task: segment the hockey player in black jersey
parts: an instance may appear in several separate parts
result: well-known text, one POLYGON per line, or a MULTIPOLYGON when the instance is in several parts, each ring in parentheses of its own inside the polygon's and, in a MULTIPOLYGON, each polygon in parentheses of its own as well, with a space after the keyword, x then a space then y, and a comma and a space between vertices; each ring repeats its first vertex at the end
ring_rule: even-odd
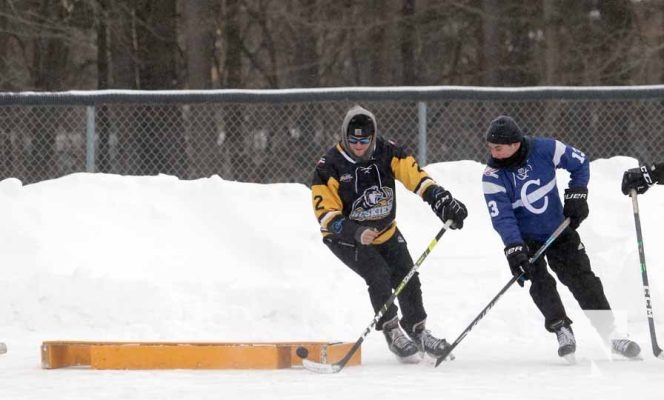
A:
POLYGON ((639 194, 643 194, 654 184, 664 184, 664 163, 654 163, 649 165, 644 165, 639 168, 632 168, 624 172, 621 187, 623 194, 629 195, 630 190, 634 189, 639 194))
MULTIPOLYGON (((375 116, 361 106, 354 106, 347 113, 342 123, 341 138, 317 163, 311 187, 314 213, 319 222, 324 242, 343 263, 365 280, 373 310, 377 313, 413 266, 413 262, 406 243, 395 222, 396 208, 395 183, 397 179, 409 190, 422 197, 442 221, 453 220, 452 229, 461 229, 467 214, 466 207, 438 184, 420 167, 414 157, 392 142, 379 137, 375 116)), ((423 303, 420 281, 417 272, 397 297, 402 317, 399 321, 397 305, 392 304, 375 326, 383 331, 390 350, 405 362, 417 361, 424 352, 436 358, 448 343, 432 335, 425 325, 427 316, 423 303)))

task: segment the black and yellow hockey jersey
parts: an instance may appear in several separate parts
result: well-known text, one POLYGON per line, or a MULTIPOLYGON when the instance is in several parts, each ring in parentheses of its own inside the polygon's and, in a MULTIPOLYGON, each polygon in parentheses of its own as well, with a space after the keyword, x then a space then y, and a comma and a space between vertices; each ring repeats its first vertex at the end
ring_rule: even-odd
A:
POLYGON ((393 143, 377 136, 375 149, 370 159, 363 161, 357 161, 346 152, 340 143, 331 148, 317 164, 311 187, 313 208, 324 236, 334 235, 340 240, 353 243, 353 236, 359 225, 374 228, 381 232, 373 244, 381 244, 388 240, 396 231, 395 215, 396 211, 395 180, 399 180, 406 188, 422 197, 426 189, 435 184, 432 178, 420 168, 415 158, 393 143))

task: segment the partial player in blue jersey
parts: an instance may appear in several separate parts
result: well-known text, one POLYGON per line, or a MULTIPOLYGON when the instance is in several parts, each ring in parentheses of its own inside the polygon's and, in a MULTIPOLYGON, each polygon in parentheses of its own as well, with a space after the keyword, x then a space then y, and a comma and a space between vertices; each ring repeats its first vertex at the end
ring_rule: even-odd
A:
MULTIPOLYGON (((545 329, 556 334, 559 344, 558 355, 572 361, 577 345, 571 326, 572 321, 567 315, 556 287, 556 281, 547 269, 547 263, 560 282, 570 290, 600 335, 614 352, 630 358, 639 357, 640 346, 616 331, 614 317, 600 280, 594 273, 584 246, 576 229, 589 214, 588 203, 589 161, 584 153, 555 139, 525 136, 512 117, 500 116, 491 122, 486 135, 490 155, 483 177, 483 191, 493 226, 500 236, 505 246, 505 254, 513 276, 522 276, 531 283, 529 292, 534 302, 545 318, 545 329), (538 260, 531 264, 528 260, 565 219, 570 217, 570 225, 538 260), (566 169, 571 177, 562 204, 556 182, 556 169, 566 169)), ((523 288, 524 279, 517 281, 523 288)))

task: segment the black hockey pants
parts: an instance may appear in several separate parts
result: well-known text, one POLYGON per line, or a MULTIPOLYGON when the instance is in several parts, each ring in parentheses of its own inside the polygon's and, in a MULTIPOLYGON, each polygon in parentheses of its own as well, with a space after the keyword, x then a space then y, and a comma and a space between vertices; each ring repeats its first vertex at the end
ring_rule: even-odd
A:
MULTIPOLYGON (((338 258, 352 270, 362 277, 367 284, 370 300, 375 314, 387 302, 394 289, 398 286, 414 265, 413 261, 408 251, 406 242, 398 229, 393 236, 383 244, 366 246, 341 242, 326 238, 324 242, 338 258)), ((427 316, 423 304, 420 279, 416 272, 400 293, 397 298, 402 314, 401 325, 406 332, 412 332, 413 325, 424 320, 427 316)), ((396 316, 398 310, 396 305, 392 304, 375 326, 377 330, 382 330, 383 322, 388 321, 396 316)))
MULTIPOLYGON (((611 310, 610 305, 604 293, 603 286, 600 280, 591 269, 590 261, 578 233, 571 228, 567 228, 556 241, 554 241, 545 253, 546 260, 560 282, 568 288, 584 311, 592 310, 611 310)), ((532 282, 530 289, 530 294, 536 305, 545 317, 545 328, 551 332, 553 323, 561 320, 571 321, 567 316, 559 294, 556 288, 556 281, 548 271, 544 257, 540 257, 531 267, 530 273, 532 282)), ((602 337, 606 337, 614 329, 614 320, 613 313, 609 312, 588 315, 592 324, 602 337)), ((527 241, 531 256, 544 243, 531 241, 527 241)))

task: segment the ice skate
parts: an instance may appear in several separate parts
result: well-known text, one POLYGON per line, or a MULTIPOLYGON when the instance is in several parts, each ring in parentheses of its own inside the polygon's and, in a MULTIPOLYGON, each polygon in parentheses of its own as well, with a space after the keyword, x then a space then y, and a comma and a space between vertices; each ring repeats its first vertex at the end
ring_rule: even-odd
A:
POLYGON ((611 345, 612 353, 620 355, 625 357, 629 359, 639 359, 640 354, 641 350, 640 346, 635 342, 625 338, 626 339, 615 339, 611 340, 611 345))
POLYGON ((386 339, 389 348, 397 357, 402 363, 418 363, 421 359, 418 348, 414 342, 406 335, 403 332, 399 326, 398 319, 399 318, 395 317, 392 320, 388 321, 383 324, 383 333, 386 339))
POLYGON ((558 355, 564 359, 571 364, 574 364, 576 361, 575 357, 576 343, 574 335, 571 326, 563 321, 559 321, 552 326, 556 334, 559 345, 558 351, 558 355))
MULTIPOLYGON (((413 326, 413 333, 409 336, 411 336, 420 353, 425 354, 435 359, 437 359, 443 355, 445 349, 451 345, 443 338, 439 339, 431 334, 430 330, 425 329, 425 321, 423 321, 413 326)), ((454 355, 450 353, 445 359, 450 361, 455 359, 454 355)))

